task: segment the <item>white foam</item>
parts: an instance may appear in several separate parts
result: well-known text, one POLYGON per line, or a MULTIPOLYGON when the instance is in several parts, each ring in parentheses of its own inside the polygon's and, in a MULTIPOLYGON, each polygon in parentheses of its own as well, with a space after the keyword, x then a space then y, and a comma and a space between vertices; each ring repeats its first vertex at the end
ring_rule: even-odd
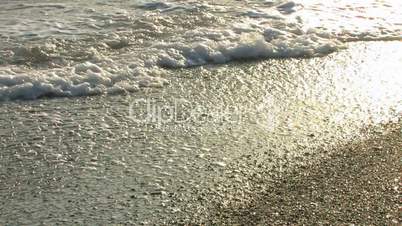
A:
POLYGON ((235 60, 241 60, 267 58, 315 57, 325 55, 346 47, 342 43, 332 38, 323 38, 324 35, 310 31, 306 32, 299 30, 291 32, 283 30, 279 30, 274 28, 267 28, 262 33, 254 33, 240 34, 236 40, 212 41, 191 44, 175 43, 166 44, 165 42, 154 47, 163 50, 159 55, 158 65, 164 67, 173 68, 197 66, 210 63, 217 64, 225 63, 235 60))
MULTIPOLYGON (((46 68, 42 69, 29 68, 16 65, 0 65, 0 100, 35 99, 47 96, 80 96, 100 94, 111 94, 137 91, 142 87, 162 87, 167 84, 170 72, 167 68, 181 68, 212 64, 221 64, 236 60, 271 58, 313 57, 323 56, 346 47, 343 42, 363 40, 401 40, 400 16, 395 9, 383 9, 376 2, 365 5, 368 11, 373 4, 390 15, 391 21, 380 19, 362 19, 359 10, 351 11, 355 14, 350 24, 344 17, 349 15, 349 1, 342 0, 343 6, 325 6, 318 0, 308 0, 311 4, 307 7, 292 1, 246 1, 250 4, 239 1, 218 4, 201 1, 175 1, 171 0, 146 3, 130 7, 142 10, 143 17, 133 20, 129 10, 122 10, 121 5, 113 6, 113 2, 107 5, 112 12, 102 13, 103 7, 88 11, 81 9, 81 3, 65 3, 65 8, 73 11, 58 19, 58 9, 49 13, 54 20, 49 28, 40 31, 47 18, 19 18, 18 22, 22 27, 15 27, 11 29, 7 26, 0 24, 0 31, 10 37, 19 37, 20 32, 42 32, 64 38, 69 37, 59 32, 63 27, 63 32, 84 33, 92 37, 96 34, 106 34, 104 40, 94 39, 93 48, 82 49, 82 55, 89 56, 85 62, 66 61, 59 69, 46 68), (103 42, 105 57, 96 50, 98 42, 103 42), (94 23, 98 28, 94 31, 81 24, 89 26, 94 23), (327 14, 326 10, 331 10, 335 13, 327 14), (337 23, 342 18, 342 27, 337 23), (367 25, 363 30, 359 25, 367 25), (344 12, 339 13, 341 7, 344 12)), ((11 64, 15 62, 45 63, 62 56, 54 54, 64 43, 57 45, 48 44, 45 40, 39 43, 43 48, 33 48, 17 42, 18 48, 3 49, 0 45, 0 59, 11 64)), ((0 17, 0 21, 5 18, 10 16, 5 14, 0 17)), ((69 52, 69 45, 62 51, 69 52)))
POLYGON ((31 99, 35 99, 47 96, 50 97, 65 97, 82 96, 109 93, 111 94, 136 91, 141 87, 161 87, 169 82, 161 77, 153 77, 152 74, 159 74, 162 69, 155 68, 153 69, 143 69, 147 71, 145 75, 137 70, 133 70, 128 68, 112 73, 93 63, 89 62, 85 62, 67 70, 54 70, 34 71, 30 70, 14 72, 12 69, 0 71, 0 100, 31 99))

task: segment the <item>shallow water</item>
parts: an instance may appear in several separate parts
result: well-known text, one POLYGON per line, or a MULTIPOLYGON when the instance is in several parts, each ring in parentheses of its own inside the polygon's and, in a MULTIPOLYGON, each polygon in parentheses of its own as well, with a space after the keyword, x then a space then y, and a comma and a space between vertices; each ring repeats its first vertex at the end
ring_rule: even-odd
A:
POLYGON ((381 124, 400 119, 402 110, 400 91, 402 87, 401 5, 400 1, 339 1, 335 4, 314 0, 299 2, 273 1, 117 1, 96 0, 80 1, 35 1, 22 0, 0 2, 0 224, 36 225, 43 224, 119 224, 160 223, 191 216, 201 221, 207 220, 210 202, 224 194, 228 201, 247 202, 252 191, 247 181, 260 171, 280 173, 297 164, 326 156, 330 148, 351 140, 359 141, 373 134, 382 132, 381 124), (351 42, 371 40, 376 42, 351 42))
POLYGON ((400 42, 352 43, 347 50, 321 58, 259 61, 174 70, 171 79, 171 85, 162 89, 143 89, 138 92, 127 95, 43 99, 34 101, 2 102, 0 109, 0 133, 1 137, 0 166, 0 224, 36 225, 41 224, 118 224, 161 223, 188 217, 195 221, 208 221, 209 203, 224 194, 227 201, 246 203, 253 191, 247 182, 261 170, 275 173, 285 171, 297 162, 306 162, 326 156, 331 148, 351 140, 359 141, 373 134, 382 132, 381 123, 396 120, 401 116, 401 102, 400 93, 402 81, 399 75, 402 59, 400 42))
POLYGON ((167 68, 184 68, 212 64, 226 64, 233 61, 255 59, 309 57, 323 56, 346 48, 345 42, 371 40, 401 40, 401 3, 395 0, 381 1, 338 1, 332 4, 317 0, 298 2, 288 1, 232 1, 228 0, 214 1, 104 1, 100 0, 82 1, 24 1, 2 1, 0 21, 0 101, 23 99, 36 99, 44 97, 79 96, 133 92, 145 87, 161 88, 168 84, 174 72, 167 68))

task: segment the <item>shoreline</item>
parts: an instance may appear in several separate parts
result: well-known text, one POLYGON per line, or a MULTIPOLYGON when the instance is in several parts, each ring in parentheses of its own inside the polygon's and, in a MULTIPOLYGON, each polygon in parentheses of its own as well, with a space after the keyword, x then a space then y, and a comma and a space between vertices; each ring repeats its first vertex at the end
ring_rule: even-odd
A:
POLYGON ((400 149, 402 145, 402 137, 401 133, 402 127, 400 123, 387 124, 384 133, 362 141, 348 143, 337 148, 327 157, 319 160, 317 164, 311 164, 307 166, 296 167, 291 171, 280 177, 275 177, 268 181, 258 181, 253 183, 266 183, 266 189, 254 192, 251 203, 245 206, 228 206, 216 205, 212 215, 211 224, 215 225, 356 225, 398 225, 400 221, 400 213, 398 217, 398 197, 400 189, 400 167, 399 162, 402 156, 400 149))
POLYGON ((358 43, 350 46, 348 50, 323 58, 261 61, 179 70, 166 89, 139 92, 125 95, 110 95, 81 98, 59 98, 22 102, 1 103, 0 120, 4 126, 0 159, 0 225, 55 225, 59 224, 92 225, 247 225, 349 224, 354 223, 373 225, 391 224, 397 209, 393 188, 399 167, 400 154, 398 149, 401 145, 400 123, 379 124, 402 116, 398 114, 400 104, 399 55, 400 43, 358 43), (189 121, 163 120, 168 117, 154 117, 162 112, 174 111, 180 116, 191 116, 189 121), (144 114, 149 119, 141 122, 132 119, 132 115, 144 120, 144 114), (146 97, 149 102, 131 107, 146 97), (175 102, 186 100, 182 106, 176 107, 175 102), (148 111, 148 105, 157 110, 148 111))

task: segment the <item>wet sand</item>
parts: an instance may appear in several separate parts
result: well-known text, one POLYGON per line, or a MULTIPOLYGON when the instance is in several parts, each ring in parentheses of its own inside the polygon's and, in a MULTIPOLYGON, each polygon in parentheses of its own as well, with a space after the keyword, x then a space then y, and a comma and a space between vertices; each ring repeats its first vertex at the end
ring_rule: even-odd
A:
POLYGON ((355 43, 347 50, 322 58, 260 61, 205 67, 174 71, 170 86, 159 90, 145 90, 131 94, 114 96, 110 95, 76 98, 59 98, 0 103, 0 225, 254 225, 295 225, 330 224, 387 225, 393 223, 397 213, 397 193, 394 189, 398 175, 401 143, 400 124, 380 125, 400 117, 400 43, 376 43, 355 43), (175 112, 180 118, 167 117, 163 110, 175 112), (146 98, 153 110, 149 110, 147 104, 137 104, 146 98))
MULTIPOLYGON (((400 162, 402 155, 401 149, 402 145, 401 123, 392 123, 384 126, 385 132, 373 136, 364 141, 352 142, 334 149, 328 157, 308 165, 300 166, 282 176, 268 179, 268 175, 263 175, 262 180, 250 179, 255 184, 264 184, 261 190, 256 189, 252 202, 245 206, 216 205, 211 223, 219 225, 225 224, 230 225, 398 225, 401 221, 401 213, 398 209, 400 204, 398 196, 400 192, 400 177, 401 167, 400 162)), ((367 132, 373 134, 372 130, 367 132)))

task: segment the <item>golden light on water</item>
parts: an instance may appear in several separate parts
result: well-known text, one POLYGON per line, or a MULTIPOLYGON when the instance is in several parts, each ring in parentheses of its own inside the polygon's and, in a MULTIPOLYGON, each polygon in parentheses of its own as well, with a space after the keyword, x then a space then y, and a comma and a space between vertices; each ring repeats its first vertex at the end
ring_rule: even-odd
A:
POLYGON ((396 29, 400 29, 402 34, 402 1, 396 0, 387 0, 383 1, 377 0, 355 0, 351 1, 347 0, 330 1, 314 0, 303 1, 304 9, 298 14, 305 24, 306 27, 318 27, 338 33, 346 31, 350 33, 356 32, 357 33, 362 31, 383 33, 387 31, 390 27, 396 29))

